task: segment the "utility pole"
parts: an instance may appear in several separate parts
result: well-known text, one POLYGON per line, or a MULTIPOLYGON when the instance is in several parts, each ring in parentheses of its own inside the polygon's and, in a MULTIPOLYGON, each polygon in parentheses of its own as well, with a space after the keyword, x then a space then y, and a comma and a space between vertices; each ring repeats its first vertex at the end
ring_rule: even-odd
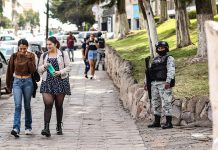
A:
POLYGON ((47 0, 46 9, 46 41, 48 39, 49 25, 49 0, 47 0))

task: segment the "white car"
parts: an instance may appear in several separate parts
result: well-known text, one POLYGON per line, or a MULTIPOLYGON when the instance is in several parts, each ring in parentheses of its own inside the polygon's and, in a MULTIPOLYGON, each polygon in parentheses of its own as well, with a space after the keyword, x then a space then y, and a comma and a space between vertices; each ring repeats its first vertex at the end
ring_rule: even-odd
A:
POLYGON ((60 48, 61 50, 65 50, 67 47, 67 39, 68 35, 58 35, 60 36, 56 36, 56 38, 59 42, 60 44, 60 48))
POLYGON ((8 44, 9 43, 13 45, 17 44, 18 40, 18 38, 12 35, 0 35, 0 45, 4 44, 8 44))
POLYGON ((6 78, 7 66, 8 68, 7 62, 2 52, 0 50, 0 95, 2 95, 2 90, 5 90, 6 88, 6 78))
POLYGON ((17 52, 18 48, 16 45, 1 45, 0 48, 0 50, 4 56, 6 60, 7 61, 8 61, 13 53, 17 52))

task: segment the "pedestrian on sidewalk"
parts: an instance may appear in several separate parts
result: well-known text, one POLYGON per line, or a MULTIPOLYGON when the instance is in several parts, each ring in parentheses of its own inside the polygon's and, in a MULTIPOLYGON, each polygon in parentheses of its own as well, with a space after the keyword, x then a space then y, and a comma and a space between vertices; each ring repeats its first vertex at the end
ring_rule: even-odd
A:
MULTIPOLYGON (((172 121, 172 89, 175 85, 175 61, 173 57, 169 55, 168 54, 169 50, 169 46, 167 42, 161 41, 156 44, 156 51, 158 55, 153 60, 149 69, 150 74, 149 75, 150 80, 151 84, 151 101, 154 113, 155 120, 154 120, 153 124, 149 125, 148 124, 148 128, 153 128, 160 127, 161 111, 161 106, 166 117, 166 121, 165 125, 162 126, 162 129, 166 129, 173 128, 172 121)), ((148 90, 147 85, 148 85, 147 81, 145 81, 145 90, 148 90)))
POLYGON ((31 134, 32 128, 32 123, 31 102, 31 97, 33 93, 34 88, 33 83, 31 76, 36 70, 36 64, 35 55, 32 53, 27 51, 29 45, 27 40, 23 39, 22 39, 18 41, 18 52, 13 54, 10 58, 8 65, 7 73, 6 77, 7 89, 9 92, 13 91, 15 107, 13 129, 10 133, 16 137, 19 137, 20 129, 20 124, 22 105, 22 96, 24 101, 25 117, 25 134, 27 135, 31 134))
POLYGON ((104 56, 105 58, 105 40, 102 36, 102 32, 98 32, 98 39, 99 47, 97 51, 97 61, 95 66, 95 70, 98 70, 99 69, 100 61, 102 64, 102 67, 104 71, 104 63, 102 63, 103 58, 104 56))
POLYGON ((73 36, 72 32, 69 32, 69 36, 67 38, 67 49, 69 57, 70 58, 71 58, 70 55, 71 53, 72 57, 72 62, 74 62, 74 46, 75 42, 77 42, 76 38, 74 37, 76 36, 73 36))
POLYGON ((87 43, 87 47, 88 51, 87 50, 86 56, 88 53, 88 58, 90 66, 91 71, 91 75, 90 79, 92 80, 94 77, 95 71, 95 67, 97 59, 97 50, 99 47, 98 40, 96 39, 94 34, 90 34, 90 36, 86 43, 87 43))
POLYGON ((71 65, 70 60, 66 52, 64 52, 58 49, 59 47, 59 43, 55 37, 49 37, 47 41, 47 46, 48 52, 43 54, 40 58, 39 67, 38 66, 38 71, 42 76, 42 81, 40 91, 42 94, 43 99, 45 107, 44 114, 44 128, 41 133, 41 134, 46 136, 49 137, 51 136, 49 127, 51 116, 53 105, 53 103, 55 103, 57 124, 56 129, 58 135, 62 135, 62 126, 63 108, 63 104, 65 96, 66 95, 71 95, 70 85, 69 80, 69 74, 71 70, 71 65), (49 71, 48 67, 51 67, 51 64, 55 70, 54 74, 50 72, 49 71))
POLYGON ((88 72, 90 69, 90 67, 87 55, 87 50, 88 52, 86 45, 86 40, 88 39, 84 38, 84 41, 82 45, 82 55, 84 62, 85 66, 85 70, 84 75, 85 73, 85 78, 88 78, 88 72))

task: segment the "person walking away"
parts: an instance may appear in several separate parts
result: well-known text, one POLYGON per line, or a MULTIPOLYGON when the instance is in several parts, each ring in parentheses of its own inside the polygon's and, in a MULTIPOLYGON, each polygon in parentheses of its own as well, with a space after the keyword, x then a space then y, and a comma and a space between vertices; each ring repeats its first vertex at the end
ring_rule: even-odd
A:
POLYGON ((86 41, 88 39, 84 38, 84 41, 82 45, 82 55, 85 66, 85 70, 84 75, 85 73, 85 78, 88 78, 88 72, 90 69, 89 61, 88 60, 87 54, 86 50, 87 52, 86 41))
POLYGON ((70 52, 72 56, 72 62, 74 62, 74 43, 78 41, 76 40, 75 36, 73 36, 72 32, 69 32, 69 36, 67 38, 67 49, 69 57, 70 58, 71 58, 70 56, 70 52))
POLYGON ((99 66, 100 63, 104 53, 105 53, 104 50, 105 52, 104 48, 105 50, 105 40, 102 36, 102 33, 100 32, 98 32, 98 39, 99 47, 97 51, 97 60, 95 68, 95 70, 98 70, 99 66))
POLYGON ((69 80, 69 74, 71 70, 71 65, 70 60, 66 52, 64 52, 58 49, 60 45, 56 38, 54 37, 49 37, 47 41, 47 44, 48 52, 43 54, 40 58, 38 70, 39 74, 41 74, 42 78, 42 81, 40 89, 40 93, 42 93, 42 95, 45 107, 44 114, 44 128, 41 133, 43 135, 47 137, 50 137, 51 135, 49 127, 52 112, 53 104, 54 103, 55 103, 57 124, 56 129, 58 135, 62 135, 62 126, 63 108, 63 104, 65 96, 66 95, 71 95, 70 85, 69 80), (54 72, 51 71, 52 66, 54 68, 54 72))
MULTIPOLYGON (((151 91, 151 98, 154 115, 155 119, 153 123, 154 124, 148 125, 148 128, 153 128, 160 127, 161 111, 161 105, 166 118, 166 122, 162 127, 162 129, 166 129, 173 128, 172 121, 172 87, 174 87, 175 83, 175 61, 173 57, 168 55, 169 50, 169 46, 167 42, 163 41, 161 41, 156 44, 156 51, 158 55, 153 60, 151 64, 150 69, 151 91)), ((147 84, 145 80, 145 90, 147 90, 147 84)))
POLYGON ((13 91, 15 107, 14 120, 13 125, 13 129, 11 132, 12 136, 19 137, 21 120, 22 100, 22 96, 24 101, 25 119, 25 134, 27 135, 32 134, 32 123, 31 102, 31 98, 34 89, 32 80, 31 76, 36 70, 36 66, 35 55, 32 53, 27 51, 29 45, 27 40, 23 39, 22 39, 18 41, 18 52, 14 53, 10 58, 8 65, 7 73, 6 77, 7 91, 11 92, 12 91, 13 91))
POLYGON ((86 56, 88 52, 88 58, 90 66, 91 74, 90 80, 91 78, 91 81, 94 77, 95 72, 95 68, 97 57, 97 50, 99 47, 98 41, 97 40, 94 35, 95 34, 91 34, 89 39, 87 41, 87 43, 86 41, 88 51, 86 52, 86 56))

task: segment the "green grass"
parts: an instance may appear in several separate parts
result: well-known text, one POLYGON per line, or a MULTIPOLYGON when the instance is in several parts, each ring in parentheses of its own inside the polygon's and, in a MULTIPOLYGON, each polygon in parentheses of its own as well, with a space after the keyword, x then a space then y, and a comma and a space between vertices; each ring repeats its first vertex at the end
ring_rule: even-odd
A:
MULTIPOLYGON (((197 23, 196 19, 191 20, 191 23, 189 27, 191 39, 194 45, 191 45, 187 47, 176 49, 176 41, 175 20, 171 19, 164 23, 157 26, 157 30, 159 38, 159 40, 164 40, 168 42, 170 46, 170 53, 176 60, 176 86, 174 89, 174 93, 177 98, 186 97, 201 96, 208 95, 208 88, 209 90, 208 81, 208 68, 207 63, 190 64, 190 59, 196 55, 197 49, 197 40, 198 42, 197 33, 197 23)), ((147 34, 145 30, 139 30, 141 31, 136 31, 129 34, 126 39, 119 40, 115 39, 107 41, 107 45, 108 44, 115 48, 122 58, 131 62, 133 66, 133 73, 134 77, 139 83, 143 83, 144 77, 145 66, 144 62, 144 58, 149 55, 149 51, 148 40, 147 34)), ((216 22, 218 19, 218 15, 216 15, 215 18, 216 22)))

